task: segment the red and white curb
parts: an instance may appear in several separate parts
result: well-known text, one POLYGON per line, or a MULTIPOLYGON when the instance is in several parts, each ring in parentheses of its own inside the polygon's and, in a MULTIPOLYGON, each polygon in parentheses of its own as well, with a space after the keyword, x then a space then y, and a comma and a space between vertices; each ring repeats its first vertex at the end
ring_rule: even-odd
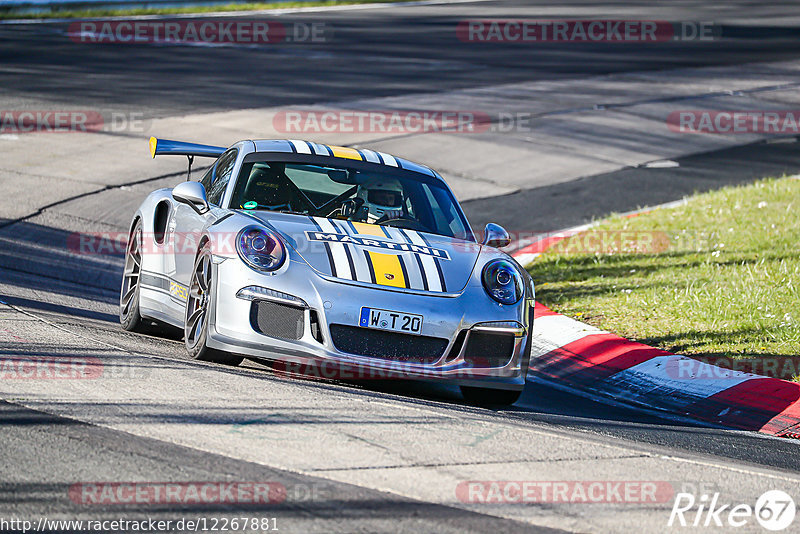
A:
MULTIPOLYGON (((588 395, 622 402, 687 418, 737 429, 756 431, 782 437, 800 438, 800 383, 793 382, 722 368, 631 341, 554 312, 536 302, 530 374, 553 383, 588 395)), ((512 254, 524 266, 555 243, 591 226, 587 225, 551 234, 524 246, 512 254)))

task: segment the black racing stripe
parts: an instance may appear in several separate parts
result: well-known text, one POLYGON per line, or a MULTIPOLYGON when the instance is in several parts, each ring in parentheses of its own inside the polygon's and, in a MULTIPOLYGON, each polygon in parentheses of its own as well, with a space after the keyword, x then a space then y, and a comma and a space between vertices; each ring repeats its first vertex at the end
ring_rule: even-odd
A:
POLYGON ((381 164, 385 164, 385 163, 380 153, 376 151, 373 151, 379 160, 379 161, 381 164))
MULTIPOLYGON (((423 287, 425 291, 429 290, 428 282, 425 270, 420 256, 417 252, 413 254, 416 261, 419 269, 423 284, 423 287)), ((400 232, 406 240, 408 244, 414 244, 410 238, 406 233, 404 229, 399 229, 400 232)))
MULTIPOLYGON (((323 242, 329 261, 329 263, 331 270, 331 274, 333 277, 337 277, 336 269, 331 249, 330 248, 330 244, 327 242, 323 242)), ((319 224, 312 217, 308 216, 309 219, 320 232, 323 232, 323 230, 319 224)))
MULTIPOLYGON (((410 288, 410 283, 407 268, 404 261, 402 254, 397 254, 398 259, 401 267, 401 270, 404 276, 404 282, 406 288, 410 288)), ((393 240, 393 239, 387 228, 383 226, 380 226, 384 234, 388 239, 393 240)), ((401 230, 400 228, 396 230, 401 230)))
POLYGON ((350 249, 350 247, 346 245, 343 245, 347 258, 349 266, 351 273, 351 279, 356 280, 358 279, 357 275, 356 270, 350 249))
MULTIPOLYGON (((357 236, 359 233, 355 227, 352 221, 348 220, 344 221, 341 221, 346 233, 351 236, 357 236), (350 231, 346 231, 348 227, 350 231)), ((360 247, 356 247, 355 251, 359 249, 363 251, 366 262, 369 269, 371 278, 374 284, 375 280, 374 272, 371 260, 366 250, 360 249, 360 247)), ((354 275, 356 280, 357 276, 354 275)))
POLYGON ((443 271, 441 267, 440 261, 438 258, 434 258, 437 269, 439 276, 442 289, 442 292, 446 292, 447 288, 445 278, 443 271))
POLYGON ((368 266, 370 275, 371 281, 373 284, 377 283, 374 268, 368 251, 364 250, 363 251, 364 255, 368 266))
POLYGON ((418 254, 415 254, 415 257, 420 270, 421 275, 423 283, 424 290, 427 291, 429 290, 429 285, 427 280, 427 276, 421 258, 418 254))
POLYGON ((312 155, 316 155, 316 152, 312 143, 308 142, 309 141, 304 141, 308 147, 312 155))
POLYGON ((407 269, 405 263, 404 258, 400 255, 398 255, 398 257, 403 275, 404 277, 405 288, 409 289, 410 287, 410 283, 407 269))
MULTIPOLYGON (((344 249, 346 254, 351 272, 351 279, 356 280, 358 279, 355 266, 350 248, 350 246, 346 244, 343 244, 344 249)), ((333 226, 341 232, 348 233, 340 224, 336 224, 341 221, 338 221, 331 220, 333 226)))
POLYGON ((294 145, 294 143, 288 140, 287 141, 287 142, 289 145, 292 152, 293 153, 298 153, 294 145))
POLYGON ((362 159, 362 161, 367 161, 366 155, 359 149, 355 149, 361 157, 362 159))
MULTIPOLYGON (((374 269, 371 258, 368 251, 364 249, 361 249, 365 258, 369 271, 370 276, 372 283, 377 283, 375 274, 374 269)), ((353 223, 353 222, 348 220, 347 223, 352 231, 351 235, 355 236, 359 236, 361 235, 356 228, 353 223)))
MULTIPOLYGON (((447 292, 445 278, 440 263, 440 259, 434 256, 434 261, 436 266, 442 288, 442 292, 447 292)), ((418 232, 418 234, 424 242, 429 248, 433 248, 423 234, 418 232)))
POLYGON ((412 240, 410 238, 406 233, 404 229, 400 228, 396 229, 398 230, 405 240, 407 244, 413 244, 412 240))

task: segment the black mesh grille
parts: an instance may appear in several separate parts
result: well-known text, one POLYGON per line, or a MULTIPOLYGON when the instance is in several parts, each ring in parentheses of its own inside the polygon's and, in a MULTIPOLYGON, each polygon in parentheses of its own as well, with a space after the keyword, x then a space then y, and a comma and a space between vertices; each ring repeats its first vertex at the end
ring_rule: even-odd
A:
POLYGON ((333 324, 330 328, 331 338, 335 347, 340 351, 356 355, 414 363, 425 363, 430 364, 438 361, 449 343, 447 339, 425 336, 419 336, 343 325, 333 324))
POLYGON ((254 301, 251 306, 250 319, 252 327, 260 333, 273 337, 290 340, 297 340, 302 337, 304 330, 304 310, 299 308, 268 301, 254 301))
POLYGON ((513 354, 515 342, 515 336, 512 334, 503 334, 471 331, 467 339, 466 349, 464 355, 465 361, 475 367, 503 367, 509 362, 513 354))

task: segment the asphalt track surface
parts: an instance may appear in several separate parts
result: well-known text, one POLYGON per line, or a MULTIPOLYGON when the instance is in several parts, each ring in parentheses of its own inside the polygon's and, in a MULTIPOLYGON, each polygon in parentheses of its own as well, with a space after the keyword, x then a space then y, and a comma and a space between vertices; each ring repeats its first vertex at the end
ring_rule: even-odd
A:
POLYGON ((766 3, 728 2, 722 8, 706 2, 681 2, 655 8, 648 2, 600 2, 594 0, 565 2, 483 2, 400 9, 370 9, 300 14, 280 20, 325 24, 329 43, 287 43, 266 48, 228 47, 158 47, 123 44, 93 45, 64 45, 68 23, 2 27, 0 54, 4 101, 34 102, 39 99, 66 104, 129 107, 155 115, 301 104, 474 87, 533 80, 559 79, 578 76, 716 65, 730 65, 795 58, 800 51, 800 29, 791 25, 798 6, 790 0, 766 3), (670 21, 716 21, 721 15, 732 21, 715 23, 715 30, 727 41, 682 41, 628 46, 611 43, 572 43, 538 44, 535 49, 514 43, 485 46, 458 40, 453 30, 460 20, 475 18, 549 17, 554 19, 634 17, 670 21))
MULTIPOLYGON (((551 44, 532 50, 512 44, 485 49, 456 41, 451 30, 458 21, 470 17, 505 18, 537 15, 537 2, 484 2, 427 7, 403 7, 302 14, 301 21, 328 23, 337 37, 331 43, 299 46, 288 44, 265 49, 105 45, 88 47, 63 44, 64 23, 0 26, 0 101, 4 110, 72 105, 144 110, 150 117, 383 96, 582 75, 794 59, 800 56, 800 6, 795 2, 726 2, 721 33, 730 39, 712 43, 674 43, 623 48, 616 45, 551 44)), ((287 488, 317 488, 323 498, 247 510, 252 514, 280 516, 291 531, 513 532, 534 530, 527 523, 425 502, 322 477, 318 478, 77 421, 27 408, 8 394, 0 405, 0 449, 3 455, 0 486, 0 516, 37 516, 62 513, 95 518, 119 516, 119 507, 82 508, 65 497, 73 480, 283 480, 287 488)), ((800 450, 796 442, 701 426, 587 400, 538 383, 530 383, 518 404, 507 410, 485 410, 467 406, 452 389, 418 384, 322 384, 301 381, 299 386, 322 403, 342 391, 362 399, 408 407, 420 406, 448 416, 475 415, 514 425, 582 437, 599 444, 620 444, 644 454, 673 456, 740 469, 772 468, 791 474, 800 473, 800 450)), ((65 261, 56 250, 65 240, 64 218, 56 212, 59 204, 21 218, 3 216, 4 253, 0 254, 0 295, 3 317, 23 325, 28 337, 38 341, 47 325, 18 309, 115 346, 131 346, 183 364, 186 359, 179 341, 123 334, 116 321, 114 304, 122 262, 65 261)), ((630 169, 501 197, 469 201, 464 206, 474 224, 493 221, 545 231, 582 223, 596 216, 680 198, 683 194, 800 169, 800 156, 795 144, 762 144, 682 158, 679 169, 630 169), (535 200, 541 209, 525 210, 535 200)), ((546 10, 550 18, 606 17, 647 12, 648 3, 565 2, 546 10)), ((714 20, 718 3, 683 2, 662 8, 650 17, 666 20, 714 20)), ((184 510, 165 504, 158 509, 125 508, 125 516, 235 515, 242 510, 229 507, 184 510)), ((102 212, 102 193, 71 198, 85 214, 70 230, 94 231, 108 222, 94 219, 94 207, 102 212)), ((245 369, 203 372, 260 378, 266 387, 281 379, 257 364, 246 364, 245 369)), ((26 355, 31 347, 15 342, 15 335, 2 341, 1 353, 26 355)), ((42 342, 32 353, 57 356, 67 349, 42 342)), ((129 216, 121 213, 117 226, 129 216)))

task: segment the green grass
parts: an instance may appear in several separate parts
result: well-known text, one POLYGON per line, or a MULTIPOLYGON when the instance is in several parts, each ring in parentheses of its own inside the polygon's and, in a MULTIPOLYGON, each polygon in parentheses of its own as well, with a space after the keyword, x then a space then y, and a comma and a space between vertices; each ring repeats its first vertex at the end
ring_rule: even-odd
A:
POLYGON ((653 239, 658 246, 619 252, 580 250, 579 244, 587 237, 579 235, 542 255, 529 269, 537 285, 537 300, 559 312, 630 339, 675 352, 713 361, 716 357, 755 360, 776 357, 787 357, 800 355, 800 179, 767 179, 748 186, 732 187, 691 197, 685 206, 658 210, 632 218, 612 217, 589 231, 604 235, 618 235, 607 231, 645 232, 635 235, 653 239))
POLYGON ((52 5, 52 11, 40 13, 23 13, 13 8, 0 10, 0 20, 17 19, 29 19, 70 18, 80 19, 113 16, 164 15, 195 13, 213 13, 233 11, 255 11, 290 8, 336 6, 343 5, 354 5, 389 2, 402 2, 408 0, 311 0, 307 1, 236 3, 215 5, 155 8, 127 8, 113 9, 109 8, 97 9, 78 9, 68 6, 61 8, 52 5))

